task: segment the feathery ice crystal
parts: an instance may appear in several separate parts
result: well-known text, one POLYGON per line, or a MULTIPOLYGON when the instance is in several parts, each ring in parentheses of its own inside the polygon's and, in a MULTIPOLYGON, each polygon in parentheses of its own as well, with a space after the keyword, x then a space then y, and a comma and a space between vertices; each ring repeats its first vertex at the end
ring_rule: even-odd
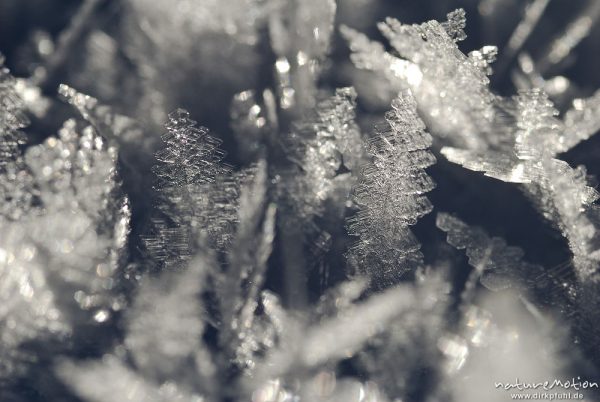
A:
POLYGON ((392 103, 392 110, 386 114, 386 124, 382 127, 378 128, 376 134, 367 144, 367 150, 373 161, 363 169, 361 181, 353 190, 353 197, 360 211, 348 220, 349 233, 360 238, 348 253, 348 259, 358 273, 370 275, 373 279, 373 285, 384 286, 395 282, 405 273, 422 264, 422 256, 419 251, 420 245, 408 226, 415 224, 419 218, 432 210, 432 204, 423 194, 433 189, 434 183, 424 170, 435 163, 435 156, 427 149, 431 146, 432 138, 425 130, 425 126, 417 115, 416 102, 409 91, 401 93, 392 103))

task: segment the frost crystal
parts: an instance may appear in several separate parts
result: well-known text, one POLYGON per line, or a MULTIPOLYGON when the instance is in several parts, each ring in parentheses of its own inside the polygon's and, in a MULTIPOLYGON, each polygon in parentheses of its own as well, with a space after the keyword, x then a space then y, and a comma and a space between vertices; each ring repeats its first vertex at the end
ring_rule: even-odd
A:
POLYGON ((18 130, 28 125, 28 120, 25 114, 25 106, 15 90, 16 81, 4 66, 4 57, 0 53, 0 218, 17 219, 27 212, 32 201, 33 195, 32 180, 24 165, 19 147, 26 142, 25 135, 18 130))
POLYGON ((398 56, 387 53, 381 44, 370 42, 365 36, 347 28, 343 28, 342 32, 348 41, 353 52, 352 59, 358 68, 372 70, 385 76, 396 89, 406 88, 411 89, 433 133, 443 138, 445 142, 473 149, 485 149, 501 141, 493 130, 495 117, 494 102, 495 98, 488 88, 489 81, 486 75, 494 51, 490 48, 483 50, 481 55, 466 56, 458 49, 456 41, 464 39, 464 11, 459 9, 448 15, 449 21, 442 24, 436 21, 430 21, 420 25, 404 25, 392 17, 378 25, 381 32, 389 41, 398 56), (484 53, 486 62, 482 65, 474 60, 484 59, 484 53))
POLYGON ((541 267, 527 263, 523 261, 524 253, 520 248, 508 246, 503 239, 496 237, 490 238, 481 228, 473 228, 451 215, 443 213, 438 213, 436 220, 437 227, 447 233, 447 242, 457 249, 464 250, 469 259, 469 263, 475 270, 473 276, 475 280, 479 279, 484 286, 493 291, 497 291, 511 287, 519 288, 525 285, 536 286, 535 282, 523 283, 522 278, 533 278, 540 273, 541 267))
POLYGON ((154 226, 145 239, 148 250, 158 262, 168 268, 176 267, 193 256, 197 234, 203 231, 215 247, 223 247, 228 241, 235 215, 235 207, 232 201, 237 198, 237 184, 228 167, 220 163, 225 154, 219 147, 221 141, 209 135, 206 128, 198 127, 186 111, 179 109, 169 115, 169 120, 166 126, 167 132, 162 136, 166 146, 155 155, 159 163, 152 168, 157 177, 155 188, 159 195, 158 213, 154 220, 154 226))
POLYGON ((112 310, 119 310, 124 306, 117 289, 121 284, 119 274, 125 259, 130 216, 128 200, 120 191, 116 168, 115 149, 109 146, 88 126, 80 135, 74 120, 68 120, 60 131, 59 138, 51 137, 41 144, 28 148, 24 158, 24 167, 30 173, 37 192, 37 202, 28 215, 13 222, 3 222, 0 249, 0 274, 3 278, 3 297, 7 298, 0 312, 0 318, 5 324, 1 338, 8 342, 3 359, 3 369, 11 371, 11 365, 18 365, 20 354, 12 354, 21 342, 32 341, 45 334, 62 334, 71 330, 71 319, 76 325, 88 321, 103 322, 110 318, 112 310), (76 301, 83 310, 91 310, 82 321, 82 313, 72 308, 76 301))
POLYGON ((36 179, 36 185, 40 191, 40 199, 43 209, 29 221, 21 221, 36 228, 31 231, 31 236, 38 248, 48 250, 48 269, 59 274, 61 278, 76 289, 75 299, 85 310, 106 308, 119 310, 122 306, 112 291, 116 286, 120 268, 125 260, 130 214, 129 201, 120 191, 118 175, 116 169, 116 149, 105 141, 88 125, 80 135, 75 120, 68 120, 59 133, 59 138, 50 137, 42 144, 29 148, 25 156, 26 163, 36 179))
MULTIPOLYGON (((77 382, 67 380, 80 395, 101 401, 109 395, 122 395, 126 390, 126 385, 139 380, 139 398, 159 398, 165 389, 191 396, 195 390, 215 401, 225 391, 217 386, 216 382, 225 381, 228 371, 235 367, 253 367, 256 352, 263 352, 273 346, 274 318, 269 320, 274 304, 265 294, 260 301, 259 292, 272 246, 275 208, 266 204, 266 164, 262 162, 257 165, 255 179, 242 186, 239 208, 239 221, 235 239, 227 257, 227 272, 223 274, 214 254, 201 245, 195 257, 177 271, 166 271, 157 278, 145 278, 127 317, 127 332, 123 346, 132 355, 135 367, 129 368, 116 357, 106 357, 104 361, 84 365, 86 372, 77 376, 77 382), (219 301, 219 322, 215 324, 219 332, 220 344, 224 350, 219 359, 213 359, 202 340, 206 324, 213 322, 209 308, 204 302, 207 295, 219 301), (95 386, 80 388, 79 384, 86 382, 87 375, 96 372, 107 375, 112 369, 122 373, 124 380, 111 382, 111 391, 106 393, 95 386), (263 313, 258 313, 259 305, 262 305, 263 313)), ((76 366, 67 363, 58 369, 64 377, 76 366)))
MULTIPOLYGON (((600 253, 596 252, 600 248, 597 243, 595 225, 597 210, 592 204, 600 197, 596 190, 587 185, 585 168, 581 166, 573 170, 566 162, 554 158, 558 153, 566 151, 578 141, 557 117, 558 113, 545 93, 539 90, 523 92, 514 98, 515 109, 514 148, 503 151, 481 153, 451 148, 443 148, 442 152, 449 160, 472 170, 484 171, 486 175, 508 182, 525 184, 526 191, 542 214, 559 228, 568 241, 574 257, 575 266, 581 279, 586 279, 596 274, 600 253)), ((571 112, 571 120, 575 112, 571 112)))
POLYGON ((337 89, 335 95, 319 103, 316 109, 315 116, 304 123, 296 125, 287 147, 289 159, 298 160, 303 174, 292 172, 292 183, 285 184, 299 187, 297 191, 291 191, 285 187, 283 197, 289 197, 288 192, 293 194, 291 202, 297 214, 307 219, 323 213, 325 201, 335 198, 336 205, 344 205, 352 180, 351 173, 338 173, 344 164, 345 170, 351 170, 356 175, 359 167, 365 159, 360 132, 355 120, 356 92, 351 88, 337 89))
POLYGON ((387 125, 377 130, 376 135, 368 142, 367 149, 372 158, 372 163, 364 168, 361 181, 353 190, 354 199, 359 208, 359 212, 348 220, 348 232, 360 238, 348 253, 348 259, 358 272, 371 276, 374 280, 374 285, 381 286, 396 282, 402 275, 420 264, 422 257, 419 251, 420 245, 408 227, 416 223, 419 218, 432 210, 432 205, 423 194, 433 189, 435 185, 424 169, 435 163, 435 157, 427 150, 431 145, 431 138, 417 114, 415 101, 410 92, 402 92, 392 103, 392 110, 386 114, 387 125))
POLYGON ((118 143, 121 156, 129 157, 134 153, 131 148, 135 146, 135 152, 139 153, 141 152, 145 153, 149 151, 152 145, 149 138, 145 136, 141 127, 135 120, 123 115, 114 112, 111 107, 102 104, 95 98, 77 91, 65 84, 60 84, 58 91, 59 95, 70 104, 76 108, 83 118, 91 124, 104 139, 118 143))
POLYGON ((27 227, 12 223, 2 224, 2 242, 0 250, 0 337, 3 343, 0 353, 0 382, 19 373, 28 362, 36 360, 35 356, 31 357, 18 350, 19 346, 24 343, 44 334, 65 334, 69 328, 57 305, 55 297, 47 281, 46 262, 41 250, 37 248, 35 242, 30 238, 27 227))

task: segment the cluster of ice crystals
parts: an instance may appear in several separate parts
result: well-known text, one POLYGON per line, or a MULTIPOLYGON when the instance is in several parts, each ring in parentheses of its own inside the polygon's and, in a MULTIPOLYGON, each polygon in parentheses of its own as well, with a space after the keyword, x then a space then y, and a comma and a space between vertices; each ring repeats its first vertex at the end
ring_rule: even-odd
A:
POLYGON ((151 146, 150 138, 144 135, 143 131, 138 122, 133 119, 115 112, 111 107, 104 105, 95 98, 80 92, 65 84, 61 84, 58 89, 59 95, 67 102, 77 109, 81 116, 92 125, 99 134, 105 139, 119 144, 119 152, 128 164, 133 152, 131 148, 135 147, 135 151, 142 154, 148 152, 151 146))
POLYGON ((37 247, 48 252, 48 270, 55 272, 78 291, 75 298, 83 309, 106 307, 120 309, 116 296, 111 296, 111 291, 117 284, 117 274, 125 258, 130 215, 129 201, 120 191, 116 165, 116 149, 108 144, 89 126, 80 133, 74 120, 67 120, 59 133, 59 138, 50 137, 43 144, 28 148, 25 158, 28 167, 35 177, 42 209, 38 213, 19 222, 33 228, 30 235, 37 247))
MULTIPOLYGON (((20 158, 21 168, 30 178, 29 196, 36 199, 28 214, 13 221, 3 219, 0 237, 0 274, 2 278, 2 305, 0 319, 4 323, 1 337, 5 343, 2 376, 13 371, 23 356, 17 349, 22 342, 30 341, 46 334, 62 334, 70 329, 72 316, 80 316, 73 307, 75 301, 83 310, 91 310, 87 320, 105 321, 111 316, 110 311, 122 309, 122 301, 115 289, 119 283, 118 272, 125 258, 130 215, 128 199, 120 192, 116 166, 116 150, 110 146, 89 126, 80 131, 74 120, 67 120, 57 137, 51 137, 41 144, 29 147, 22 159, 15 145, 11 158, 20 158)), ((12 171, 4 170, 0 172, 0 181, 4 182, 12 171)))
MULTIPOLYGON (((370 354, 378 336, 387 333, 394 324, 402 322, 408 316, 417 315, 420 308, 430 309, 433 293, 422 294, 411 286, 398 286, 390 288, 377 295, 373 295, 363 301, 357 301, 365 289, 365 280, 342 283, 337 289, 330 294, 334 299, 328 297, 317 305, 318 311, 328 310, 332 316, 294 315, 286 317, 278 345, 264 360, 260 361, 253 377, 246 380, 247 386, 254 391, 253 396, 255 401, 283 401, 295 395, 301 400, 330 401, 362 400, 387 401, 387 397, 380 388, 383 382, 376 383, 371 381, 361 384, 351 377, 344 377, 334 369, 339 361, 361 354, 370 354), (330 306, 332 300, 336 301, 337 307, 330 306), (354 331, 346 331, 351 327, 354 331)), ((374 373, 368 370, 369 379, 373 379, 374 373)))
POLYGON ((14 376, 27 360, 36 360, 19 351, 19 345, 45 333, 66 333, 69 327, 58 307, 53 293, 47 281, 46 262, 45 257, 28 233, 29 227, 12 223, 2 224, 2 241, 0 249, 0 338, 3 344, 0 353, 0 381, 14 376))
MULTIPOLYGON (((565 162, 555 158, 558 153, 568 150, 581 139, 573 136, 573 117, 579 113, 571 110, 567 125, 557 118, 558 113, 545 93, 538 89, 524 91, 514 98, 514 147, 503 150, 483 152, 452 148, 443 148, 442 152, 449 160, 472 170, 483 171, 487 175, 507 182, 524 183, 526 191, 542 214, 562 231, 570 246, 579 276, 583 279, 591 277, 597 270, 599 255, 594 223, 597 211, 593 204, 599 196, 596 190, 587 185, 586 171, 584 167, 572 168, 565 162)), ((589 119, 578 123, 589 125, 589 119)))
POLYGON ((376 285, 385 285, 394 282, 421 261, 420 246, 416 238, 409 229, 409 225, 415 224, 419 218, 432 210, 432 205, 423 194, 433 189, 435 185, 424 169, 435 163, 435 157, 428 150, 432 141, 417 113, 415 100, 410 92, 402 92, 392 103, 392 110, 386 114, 387 125, 378 129, 375 135, 367 144, 367 150, 373 161, 363 169, 361 181, 353 190, 353 197, 360 211, 348 220, 349 233, 360 238, 348 253, 348 258, 358 272, 369 275, 373 278, 376 285))
MULTIPOLYGON (((143 282, 127 317, 127 332, 123 347, 132 355, 135 366, 131 367, 115 355, 96 363, 86 364, 86 374, 77 375, 76 381, 66 380, 80 395, 103 402, 109 396, 129 395, 135 385, 142 398, 159 397, 166 386, 191 397, 195 391, 214 401, 228 393, 222 384, 233 367, 252 368, 258 351, 263 352, 274 346, 277 318, 270 318, 274 309, 268 296, 259 294, 271 249, 274 233, 274 207, 266 204, 266 164, 259 162, 255 177, 242 186, 238 212, 239 218, 235 237, 227 255, 226 272, 222 272, 213 252, 203 247, 178 271, 166 271, 158 278, 148 278, 143 282), (104 373, 112 368, 123 371, 124 379, 110 385, 110 392, 105 393, 80 387, 87 375, 95 372, 104 373), (223 351, 218 358, 213 358, 203 343, 203 334, 207 323, 213 323, 219 331, 219 343, 223 351), (218 301, 217 323, 210 317, 209 306, 204 303, 206 294, 218 301), (260 304, 263 313, 256 313, 260 304)), ((64 375, 71 372, 73 365, 66 365, 59 371, 64 375)))
MULTIPOLYGON (((494 96, 487 88, 498 48, 490 45, 463 55, 456 44, 465 38, 465 11, 450 12, 447 21, 408 26, 391 17, 378 26, 393 50, 343 26, 356 67, 373 71, 386 86, 373 89, 381 98, 400 92, 383 124, 364 146, 356 120, 356 91, 343 87, 322 102, 318 86, 334 30, 335 0, 183 0, 167 1, 129 0, 123 3, 123 21, 111 37, 98 30, 87 33, 102 0, 85 1, 58 41, 56 52, 48 35, 37 42, 48 61, 33 80, 14 80, 0 62, 0 381, 17 378, 38 357, 28 352, 31 345, 40 349, 80 325, 110 321, 124 331, 98 337, 121 343, 99 360, 71 362, 54 359, 61 351, 49 348, 58 377, 78 396, 90 401, 211 402, 383 402, 406 400, 482 400, 473 391, 493 356, 493 370, 509 361, 503 351, 512 347, 512 360, 534 345, 527 331, 498 330, 490 313, 474 304, 477 282, 492 291, 541 285, 541 277, 555 278, 540 267, 523 261, 523 251, 441 212, 436 221, 453 247, 464 250, 473 269, 455 309, 444 267, 426 273, 419 243, 409 228, 434 208, 424 194, 435 186, 425 169, 435 163, 431 139, 416 109, 442 143, 462 148, 443 148, 447 159, 501 180, 521 184, 538 209, 568 238, 579 279, 599 278, 598 193, 587 184, 586 172, 556 158, 600 129, 600 92, 575 102, 562 121, 546 93, 534 89, 507 100, 494 96), (261 66, 259 40, 269 38, 274 64, 274 89, 265 89, 259 101, 253 91, 238 92, 231 107, 232 127, 239 140, 241 159, 254 164, 237 172, 225 164, 221 143, 180 109, 169 115, 163 149, 156 154, 154 210, 148 214, 140 259, 152 258, 162 273, 148 271, 126 307, 125 283, 131 208, 119 184, 119 174, 132 167, 130 182, 141 183, 136 158, 153 145, 138 123, 65 84, 58 91, 91 126, 68 119, 57 136, 22 151, 25 107, 41 119, 49 103, 33 83, 50 82, 78 41, 87 35, 100 49, 87 48, 82 77, 101 75, 94 91, 102 99, 123 96, 121 106, 132 102, 148 119, 160 120, 175 101, 203 110, 192 88, 193 103, 183 84, 198 80, 214 90, 209 111, 219 109, 215 97, 244 89, 261 66), (348 232, 357 238, 346 257, 356 276, 332 288, 313 304, 299 292, 313 264, 304 255, 322 255, 337 239, 319 226, 339 224, 352 206, 359 211, 348 220, 348 232), (290 307, 285 309, 265 278, 277 257, 284 260, 282 293, 290 307), (135 90, 118 88, 125 73, 110 63, 121 61, 142 77, 135 90), (403 274, 414 269, 414 282, 397 284, 403 274), (283 251, 269 262, 276 238, 283 251), (493 353, 477 353, 489 343, 493 353), (461 371, 460 381, 447 381, 461 371)), ((567 87, 564 76, 546 81, 541 74, 561 62, 591 28, 592 17, 582 16, 555 40, 546 59, 523 70, 524 86, 567 87)), ((517 56, 550 0, 534 0, 507 46, 507 63, 517 56)), ((583 8, 600 16, 600 7, 591 4, 583 8)), ((533 364, 539 369, 559 360, 533 364)))
POLYGON ((487 75, 495 50, 489 47, 469 57, 464 54, 458 49, 456 41, 464 39, 465 14, 461 9, 448 15, 448 22, 429 21, 420 25, 406 25, 393 18, 389 18, 378 25, 381 32, 389 41, 398 56, 385 52, 381 44, 371 42, 365 36, 347 28, 343 28, 342 32, 349 42, 353 52, 352 59, 358 68, 373 70, 385 76, 396 89, 406 88, 411 89, 433 133, 443 138, 444 142, 474 149, 485 149, 496 144, 499 140, 492 129, 495 117, 494 102, 495 97, 488 89, 489 80, 487 75))

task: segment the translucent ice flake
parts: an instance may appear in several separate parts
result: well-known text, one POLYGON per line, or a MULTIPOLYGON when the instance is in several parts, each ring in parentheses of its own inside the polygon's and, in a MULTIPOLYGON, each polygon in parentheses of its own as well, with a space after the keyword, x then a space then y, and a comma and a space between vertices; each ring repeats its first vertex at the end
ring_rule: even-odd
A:
POLYGON ((511 287, 521 290, 536 284, 522 280, 539 274, 541 268, 523 261, 524 253, 520 248, 509 246, 501 238, 488 236, 486 232, 479 228, 469 226, 460 220, 446 213, 438 213, 436 220, 437 227, 447 233, 447 242, 458 250, 465 250, 469 263, 474 269, 473 279, 480 281, 484 286, 493 291, 497 291, 511 287))
POLYGON ((461 41, 466 39, 466 34, 464 30, 466 26, 466 12, 462 9, 457 9, 447 14, 447 21, 441 24, 449 36, 456 41, 461 41))
POLYGON ((347 28, 342 28, 342 33, 350 43, 350 47, 353 52, 352 59, 358 68, 368 69, 384 75, 396 89, 410 88, 418 102, 419 108, 435 135, 441 137, 446 144, 463 146, 472 149, 484 149, 495 146, 502 140, 494 130, 495 111, 494 107, 495 97, 488 89, 489 81, 487 77, 489 64, 493 60, 495 52, 492 48, 486 48, 468 57, 457 48, 456 41, 464 39, 464 29, 465 20, 464 11, 458 10, 448 15, 449 20, 445 23, 430 21, 420 25, 406 25, 391 17, 379 24, 379 29, 388 40, 396 52, 397 56, 385 52, 382 45, 369 41, 365 36, 347 28))
POLYGON ((424 125, 417 115, 416 103, 410 92, 402 92, 392 104, 393 110, 386 114, 387 127, 379 128, 367 148, 373 160, 363 169, 361 181, 353 190, 353 195, 359 211, 347 221, 349 233, 358 237, 358 241, 351 247, 347 255, 349 262, 357 272, 372 277, 374 286, 385 286, 396 281, 404 273, 418 266, 420 260, 419 243, 407 227, 432 210, 432 206, 428 199, 421 195, 431 190, 435 185, 423 169, 435 163, 435 158, 426 149, 431 143, 431 137, 424 130, 424 125))
POLYGON ((204 236, 212 247, 223 249, 229 244, 237 218, 237 203, 240 185, 252 173, 252 169, 232 173, 230 167, 220 162, 226 154, 219 148, 221 141, 209 134, 206 128, 197 126, 196 122, 191 120, 187 111, 180 109, 169 115, 169 120, 166 125, 167 131, 163 136, 164 148, 156 153, 157 164, 153 168, 156 178, 155 188, 158 194, 156 201, 153 227, 144 236, 146 246, 157 263, 165 267, 174 267, 188 260, 194 252, 199 234, 204 236))
POLYGON ((4 65, 4 58, 0 53, 0 109, 2 113, 0 116, 0 132, 3 136, 24 127, 28 124, 28 120, 25 114, 23 101, 17 94, 15 89, 16 81, 9 71, 4 65))

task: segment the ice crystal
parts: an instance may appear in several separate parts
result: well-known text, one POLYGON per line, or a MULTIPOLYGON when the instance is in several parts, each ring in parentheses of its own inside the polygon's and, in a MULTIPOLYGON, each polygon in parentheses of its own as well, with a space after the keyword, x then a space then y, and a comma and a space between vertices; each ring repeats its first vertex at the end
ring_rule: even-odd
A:
MULTIPOLYGON (((572 120, 578 113, 571 110, 568 127, 556 117, 558 113, 545 93, 539 90, 524 91, 514 98, 515 109, 514 148, 503 151, 490 152, 486 154, 453 148, 445 148, 441 151, 449 160, 472 170, 483 171, 487 175, 507 182, 524 183, 526 191, 542 214, 561 230, 568 241, 574 257, 575 266, 582 279, 591 277, 597 269, 598 256, 594 222, 597 213, 593 204, 598 198, 597 191, 587 185, 586 172, 583 166, 573 169, 565 162, 555 158, 558 153, 568 150, 580 140, 571 129, 575 126, 572 120)), ((585 118, 581 124, 588 125, 590 120, 585 118)))
POLYGON ((536 286, 535 282, 531 280, 524 282, 523 278, 537 278, 541 271, 541 267, 523 261, 524 253, 520 248, 507 245, 503 239, 496 237, 490 237, 481 228, 471 227, 460 220, 448 214, 438 213, 436 220, 437 227, 447 233, 447 242, 457 249, 464 250, 469 260, 469 264, 474 268, 473 275, 474 281, 478 280, 487 288, 493 291, 497 291, 508 288, 516 288, 523 291, 527 286, 536 286))
POLYGON ((46 334, 65 334, 72 326, 87 322, 103 322, 110 318, 111 311, 123 308, 123 301, 117 288, 121 285, 119 273, 126 259, 126 250, 130 216, 128 200, 120 191, 115 162, 115 149, 109 146, 88 126, 80 135, 74 120, 68 120, 59 133, 59 138, 51 137, 41 144, 28 148, 24 157, 24 168, 30 173, 38 195, 37 201, 28 215, 21 217, 16 221, 3 223, 0 249, 3 296, 7 298, 0 313, 0 319, 4 322, 2 338, 6 343, 3 358, 3 369, 12 371, 19 365, 20 353, 13 354, 22 342, 32 341, 46 334), (75 302, 84 310, 91 310, 85 319, 77 311, 75 302))
POLYGON ((374 280, 374 285, 380 286, 395 282, 405 273, 420 263, 422 257, 419 251, 420 246, 418 241, 409 229, 409 225, 415 224, 419 218, 432 210, 432 205, 423 194, 433 189, 434 183, 423 169, 435 163, 435 158, 428 150, 431 144, 431 138, 417 114, 415 101, 410 92, 402 92, 392 103, 392 110, 386 114, 387 124, 377 130, 376 135, 368 142, 367 149, 373 161, 363 169, 361 182, 353 189, 354 199, 360 211, 348 220, 349 233, 360 238, 348 251, 348 259, 358 272, 370 275, 374 280))
POLYGON ((257 380, 285 376, 289 373, 300 372, 316 368, 328 362, 335 362, 353 355, 362 348, 365 342, 379 332, 384 331, 385 325, 413 308, 415 295, 411 287, 398 286, 385 290, 382 294, 374 295, 362 303, 352 304, 346 308, 339 310, 337 316, 324 318, 306 329, 300 321, 288 322, 285 330, 282 334, 282 343, 265 361, 260 363, 257 369, 257 380), (346 331, 351 326, 355 331, 346 331))
POLYGON ((30 356, 18 350, 21 344, 45 334, 65 334, 69 328, 64 316, 58 308, 55 297, 48 283, 47 277, 45 256, 30 236, 28 232, 28 227, 12 223, 2 224, 2 243, 0 247, 0 288, 1 294, 0 301, 0 321, 1 325, 0 334, 3 344, 0 354, 0 381, 15 376, 29 363, 36 360, 35 356, 30 356))
POLYGON ((111 291, 117 286, 118 273, 126 258, 127 237, 129 232, 130 209, 128 198, 121 193, 116 165, 116 149, 105 141, 89 126, 79 133, 75 120, 68 120, 59 133, 59 138, 50 137, 43 144, 28 148, 25 158, 28 166, 35 177, 43 209, 30 220, 20 222, 35 227, 30 236, 39 249, 48 251, 48 269, 55 272, 77 290, 75 298, 83 309, 113 308, 117 310, 122 307, 111 291))
POLYGON ((336 205, 343 205, 353 179, 349 173, 339 173, 342 165, 356 176, 359 167, 365 159, 360 131, 355 121, 356 92, 351 88, 343 88, 336 90, 335 95, 319 103, 315 111, 314 117, 303 123, 297 124, 288 143, 288 157, 297 162, 302 170, 302 175, 293 172, 292 183, 285 183, 288 187, 284 192, 289 193, 289 185, 298 186, 298 191, 291 192, 296 197, 291 200, 296 213, 306 219, 323 214, 325 201, 335 198, 336 205))
POLYGON ((455 41, 464 39, 464 11, 458 10, 448 15, 449 22, 443 23, 429 21, 420 25, 406 25, 393 18, 389 18, 378 25, 381 32, 389 41, 398 56, 385 52, 381 44, 371 41, 365 36, 347 27, 342 27, 342 33, 346 38, 353 53, 351 57, 357 68, 372 70, 386 77, 396 89, 411 89, 433 133, 444 138, 445 142, 473 149, 485 149, 496 144, 503 139, 498 139, 494 131, 495 112, 494 107, 495 96, 489 91, 487 74, 495 50, 489 47, 467 58, 458 48, 455 41))
POLYGON ((70 104, 76 108, 83 118, 91 124, 98 132, 105 139, 119 144, 119 152, 127 157, 133 153, 131 147, 136 147, 136 151, 143 154, 149 152, 152 145, 151 139, 144 135, 143 129, 137 121, 124 115, 115 112, 111 107, 104 105, 95 98, 91 96, 84 94, 65 84, 61 84, 58 89, 58 93, 70 104))
POLYGON ((180 109, 170 114, 166 133, 162 136, 166 146, 155 155, 159 163, 152 168, 157 177, 155 188, 159 195, 156 215, 151 233, 145 236, 148 249, 157 261, 167 267, 175 267, 189 259, 193 254, 197 235, 202 232, 209 237, 208 241, 215 247, 222 248, 229 242, 233 223, 236 217, 235 202, 238 196, 239 180, 245 174, 231 175, 229 167, 220 163, 225 154, 219 147, 221 141, 211 136, 206 128, 198 127, 186 111, 180 109))
POLYGON ((0 202, 0 218, 17 219, 25 213, 32 201, 33 195, 32 180, 24 165, 19 147, 25 143, 26 139, 25 135, 19 130, 28 124, 28 119, 25 114, 25 106, 23 101, 18 95, 16 89, 16 81, 4 64, 4 57, 0 53, 0 202))

